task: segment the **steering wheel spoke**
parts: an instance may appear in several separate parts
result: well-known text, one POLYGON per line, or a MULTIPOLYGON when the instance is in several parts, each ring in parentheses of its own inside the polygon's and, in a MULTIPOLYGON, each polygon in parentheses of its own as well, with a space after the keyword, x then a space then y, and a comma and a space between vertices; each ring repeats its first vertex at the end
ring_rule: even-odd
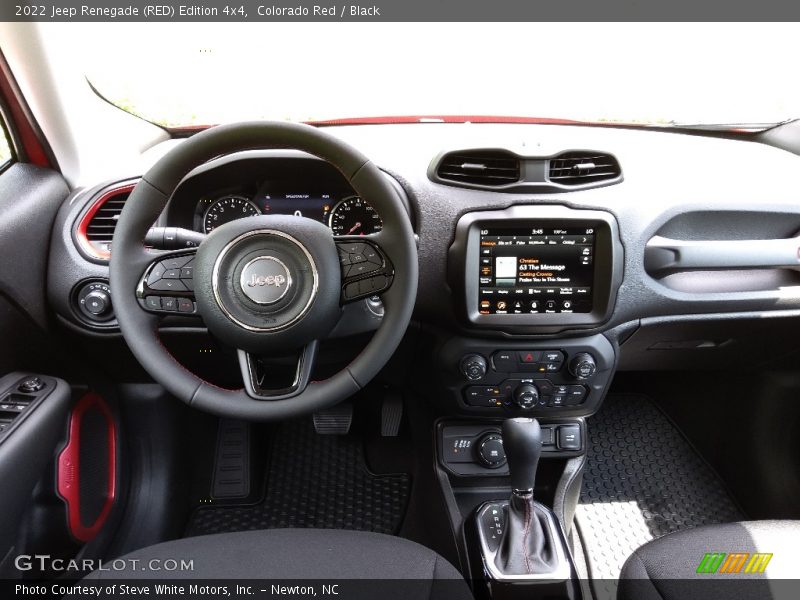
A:
POLYGON ((388 257, 379 244, 380 234, 374 234, 368 238, 361 236, 336 238, 336 243, 341 271, 341 304, 346 304, 370 297, 379 295, 389 289, 394 279, 394 268, 388 257))
POLYGON ((287 383, 274 383, 274 374, 269 373, 262 358, 243 350, 238 350, 239 363, 246 392, 252 398, 259 400, 281 400, 291 398, 302 393, 308 385, 315 363, 319 344, 316 339, 303 347, 298 354, 291 381, 287 383))
POLYGON ((182 251, 161 254, 148 265, 136 289, 136 297, 141 307, 147 311, 161 315, 199 316, 194 290, 194 263, 196 250, 182 250, 182 251))

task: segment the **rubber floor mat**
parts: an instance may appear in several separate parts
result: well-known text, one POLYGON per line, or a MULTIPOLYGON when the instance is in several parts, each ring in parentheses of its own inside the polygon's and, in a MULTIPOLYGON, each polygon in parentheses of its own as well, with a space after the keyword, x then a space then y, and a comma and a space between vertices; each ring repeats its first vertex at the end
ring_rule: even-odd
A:
POLYGON ((576 521, 583 543, 596 597, 600 599, 615 598, 618 577, 622 566, 631 553, 646 542, 674 531, 702 525, 742 520, 743 516, 717 475, 648 397, 637 395, 608 395, 599 413, 588 419, 589 447, 580 501, 576 514, 576 521))
POLYGON ((317 435, 309 419, 282 424, 274 435, 266 482, 266 495, 261 503, 248 506, 201 506, 194 511, 187 529, 187 536, 237 531, 277 528, 336 528, 395 534, 399 529, 406 509, 411 482, 408 474, 376 475, 367 470, 361 440, 354 436, 317 435))

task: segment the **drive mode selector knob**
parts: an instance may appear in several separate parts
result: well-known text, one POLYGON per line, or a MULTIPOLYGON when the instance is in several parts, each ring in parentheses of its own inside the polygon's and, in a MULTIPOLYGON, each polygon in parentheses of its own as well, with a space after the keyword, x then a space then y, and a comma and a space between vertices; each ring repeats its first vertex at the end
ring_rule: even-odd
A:
POLYGON ((476 381, 482 379, 485 375, 487 371, 487 361, 483 356, 476 354, 471 354, 463 357, 460 363, 460 369, 463 375, 470 381, 476 381))
POLYGON ((591 354, 585 353, 577 353, 570 361, 568 365, 568 369, 571 375, 577 379, 587 379, 594 375, 596 371, 596 365, 595 360, 591 354))
POLYGON ((515 402, 520 408, 527 409, 531 409, 538 403, 539 397, 539 392, 537 387, 533 384, 522 384, 514 389, 513 396, 515 402))
POLYGON ((482 437, 477 444, 477 456, 480 463, 489 468, 498 468, 506 464, 506 457, 502 442, 502 436, 498 433, 491 433, 482 437))

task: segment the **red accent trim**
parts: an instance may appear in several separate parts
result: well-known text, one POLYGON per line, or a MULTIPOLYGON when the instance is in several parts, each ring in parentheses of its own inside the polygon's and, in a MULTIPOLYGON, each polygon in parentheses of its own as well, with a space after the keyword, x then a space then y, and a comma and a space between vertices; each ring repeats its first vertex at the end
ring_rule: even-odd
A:
POLYGON ((57 482, 57 490, 67 504, 68 527, 73 537, 82 542, 88 542, 96 536, 108 518, 116 496, 116 430, 113 416, 106 402, 97 393, 89 392, 80 399, 70 415, 68 443, 58 457, 57 482), (101 411, 106 419, 108 426, 108 483, 105 502, 95 522, 89 525, 83 525, 80 514, 80 460, 81 424, 84 413, 92 407, 101 411))
POLYGON ((48 168, 53 168, 49 155, 37 126, 31 113, 23 98, 4 56, 0 53, 0 90, 9 112, 8 118, 13 126, 24 154, 21 160, 26 160, 35 165, 48 168))
POLYGON ((76 232, 77 241, 83 250, 92 257, 101 260, 110 260, 110 253, 96 248, 90 241, 87 234, 89 224, 101 207, 112 197, 126 193, 130 193, 135 188, 136 184, 126 184, 126 185, 109 189, 95 199, 90 207, 81 218, 78 224, 76 232))

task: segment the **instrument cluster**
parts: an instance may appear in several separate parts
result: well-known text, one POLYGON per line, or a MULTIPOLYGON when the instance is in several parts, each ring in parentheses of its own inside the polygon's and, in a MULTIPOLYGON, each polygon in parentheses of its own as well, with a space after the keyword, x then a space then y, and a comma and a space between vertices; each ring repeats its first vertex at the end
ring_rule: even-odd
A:
POLYGON ((320 192, 317 193, 261 189, 254 194, 234 193, 214 194, 201 198, 197 204, 194 217, 194 229, 204 233, 209 233, 219 226, 237 219, 260 215, 290 215, 309 218, 319 221, 329 227, 336 236, 352 236, 373 234, 381 230, 382 224, 380 217, 375 210, 367 201, 355 195, 320 192))

